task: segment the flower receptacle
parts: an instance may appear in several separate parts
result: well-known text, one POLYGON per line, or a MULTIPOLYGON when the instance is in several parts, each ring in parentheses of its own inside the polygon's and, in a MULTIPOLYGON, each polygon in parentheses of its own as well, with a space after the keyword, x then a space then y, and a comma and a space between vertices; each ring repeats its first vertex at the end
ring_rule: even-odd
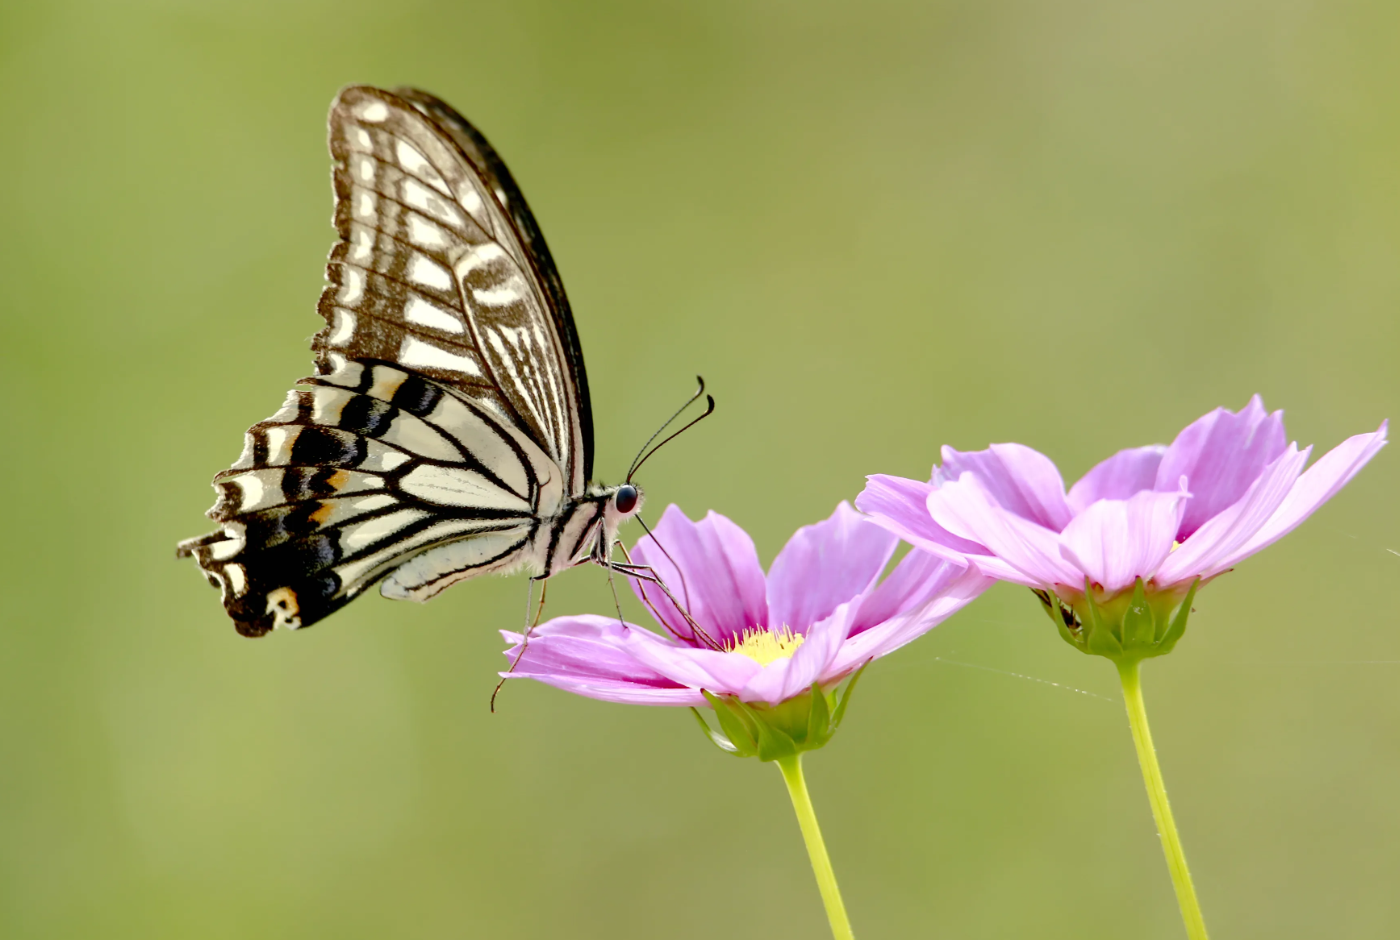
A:
POLYGON ((1063 590, 1056 592, 1032 589, 1064 640, 1087 655, 1098 655, 1123 663, 1164 655, 1172 650, 1185 631, 1199 579, 1192 581, 1184 591, 1180 585, 1168 590, 1148 590, 1140 577, 1130 591, 1124 590, 1109 594, 1087 581, 1082 591, 1063 590))
POLYGON ((842 693, 834 687, 825 691, 816 682, 807 691, 775 705, 743 702, 735 695, 715 695, 707 691, 702 693, 715 713, 720 729, 713 729, 696 708, 691 709, 707 738, 721 750, 739 757, 757 757, 762 761, 776 761, 822 747, 833 737, 843 718, 852 693, 864 667, 852 674, 842 693))

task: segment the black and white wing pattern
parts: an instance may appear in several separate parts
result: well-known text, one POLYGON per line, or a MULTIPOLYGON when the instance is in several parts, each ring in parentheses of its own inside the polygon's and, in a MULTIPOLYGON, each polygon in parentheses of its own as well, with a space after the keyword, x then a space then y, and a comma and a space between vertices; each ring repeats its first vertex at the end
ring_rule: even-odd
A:
POLYGON ((365 87, 351 87, 341 92, 330 113, 329 148, 334 159, 335 225, 342 239, 331 254, 319 310, 328 325, 312 340, 321 372, 332 370, 340 357, 398 362, 496 408, 504 419, 522 422, 568 476, 569 489, 580 492, 591 473, 591 426, 581 352, 560 280, 530 212, 507 170, 482 136, 443 103, 421 92, 407 91, 404 97, 365 87))
POLYGON ((355 87, 342 90, 328 120, 337 232, 318 309, 327 324, 312 340, 318 375, 300 381, 278 413, 248 429, 241 458, 213 481, 219 499, 209 513, 221 529, 180 544, 221 591, 225 609, 245 636, 310 625, 341 607, 382 577, 385 596, 423 600, 462 578, 523 567, 548 574, 562 529, 576 516, 577 540, 595 537, 603 509, 574 513, 592 469, 592 427, 582 355, 561 283, 533 217, 508 172, 483 137, 447 105, 422 92, 355 87))
POLYGON ((499 206, 505 210, 511 223, 504 231, 516 238, 522 263, 532 268, 542 291, 563 351, 567 373, 572 379, 582 458, 582 473, 572 480, 578 488, 592 479, 593 441, 592 413, 584 359, 562 280, 536 221, 507 167, 483 135, 446 103, 419 89, 399 88, 395 92, 425 114, 462 149, 499 206))

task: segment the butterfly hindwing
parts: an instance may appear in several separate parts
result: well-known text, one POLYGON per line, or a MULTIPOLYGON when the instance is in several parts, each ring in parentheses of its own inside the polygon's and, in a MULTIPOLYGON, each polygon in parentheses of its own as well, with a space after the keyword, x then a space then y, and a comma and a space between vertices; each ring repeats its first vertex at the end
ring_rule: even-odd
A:
POLYGON ((388 364, 344 361, 333 373, 304 380, 274 416, 249 428, 240 460, 214 479, 219 498, 209 515, 222 526, 218 532, 181 545, 223 589, 225 606, 244 634, 259 635, 277 626, 305 627, 338 609, 384 575, 393 572, 391 596, 424 599, 462 578, 523 563, 542 510, 551 510, 563 496, 558 482, 548 483, 553 463, 532 441, 442 385, 388 364), (425 551, 433 560, 401 573, 395 570, 425 551))

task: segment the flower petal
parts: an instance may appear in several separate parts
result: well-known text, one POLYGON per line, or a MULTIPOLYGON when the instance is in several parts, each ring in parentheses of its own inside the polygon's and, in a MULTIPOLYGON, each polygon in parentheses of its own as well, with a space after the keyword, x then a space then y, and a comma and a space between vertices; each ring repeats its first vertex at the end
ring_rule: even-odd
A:
POLYGON ((854 618, 851 631, 853 635, 921 606, 966 573, 966 568, 915 548, 907 554, 884 580, 861 600, 854 618))
POLYGON ((1099 500, 1077 515, 1061 534, 1063 554, 1094 582, 1111 592, 1130 586, 1139 577, 1149 581, 1171 550, 1189 494, 1184 492, 1166 493, 1145 490, 1126 500, 1099 500))
POLYGON ((979 544, 956 536, 934 522, 927 509, 927 496, 936 489, 933 484, 901 477, 878 474, 868 476, 865 488, 856 498, 856 508, 869 516, 872 521, 915 546, 949 560, 962 563, 965 553, 986 554, 987 550, 979 544))
POLYGON ((956 535, 975 540, 984 545, 1005 566, 982 567, 989 559, 970 556, 968 560, 993 576, 1032 587, 1049 587, 1057 584, 1076 585, 1082 583, 1082 574, 1060 554, 1058 533, 993 504, 980 486, 981 480, 973 473, 965 473, 958 480, 945 483, 928 496, 928 507, 935 521, 956 535))
POLYGON ((1126 500, 1141 491, 1154 489, 1159 465, 1167 448, 1163 445, 1151 445, 1121 451, 1097 465, 1076 482, 1068 494, 1067 502, 1072 512, 1078 514, 1101 499, 1126 500))
POLYGON ((924 605, 907 611, 889 620, 868 627, 857 634, 853 630, 820 680, 824 683, 842 677, 865 663, 888 654, 928 632, 981 595, 995 581, 973 570, 953 569, 959 573, 924 605))
POLYGON ((702 707, 707 704, 703 694, 698 690, 678 686, 664 687, 644 687, 629 683, 605 680, 580 679, 555 676, 532 676, 518 672, 514 673, 501 672, 501 676, 506 679, 532 678, 545 684, 570 692, 599 700, 623 704, 702 707))
POLYGON ((989 578, 1032 587, 1048 586, 1049 582, 1042 582, 1032 578, 1015 566, 994 555, 984 555, 980 556, 969 556, 967 560, 971 568, 989 578))
POLYGON ((589 615, 554 618, 533 631, 529 645, 520 656, 522 634, 500 631, 513 646, 504 652, 515 668, 501 673, 504 678, 530 678, 583 695, 615 702, 682 705, 703 703, 703 697, 658 673, 630 655, 622 643, 628 632, 641 629, 620 624, 616 619, 589 615))
POLYGON ((1222 570, 1259 551, 1293 530, 1342 488, 1386 443, 1388 422, 1383 422, 1377 432, 1353 436, 1323 456, 1297 479, 1282 503, 1264 525, 1240 548, 1219 560, 1216 566, 1222 570))
POLYGON ((1290 491, 1307 460, 1310 449, 1298 452, 1295 444, 1290 444, 1285 452, 1268 466, 1242 499, 1209 520, 1169 556, 1156 575, 1160 587, 1191 580, 1197 577, 1210 577, 1227 569, 1226 559, 1240 557, 1235 553, 1268 522, 1290 491))
POLYGON ((773 627, 789 626, 795 633, 805 633, 811 625, 829 616, 837 607, 867 590, 879 577, 898 543, 898 537, 859 514, 844 500, 826 521, 800 528, 791 538, 774 561, 767 580, 767 598, 770 622, 773 627))
POLYGON ((1265 468, 1283 454, 1287 445, 1281 411, 1267 413, 1259 396, 1255 395, 1237 414, 1220 407, 1195 421, 1180 433, 1163 456, 1157 475, 1156 488, 1163 491, 1175 491, 1180 477, 1186 476, 1193 498, 1187 507, 1177 539, 1183 543, 1208 521, 1239 501, 1265 468))
POLYGON ((740 700, 752 702, 760 701, 777 704, 795 696, 810 688, 827 670, 848 635, 851 623, 852 605, 843 604, 829 617, 818 623, 812 625, 804 640, 792 657, 777 660, 761 669, 739 693, 740 700))
POLYGON ((957 479, 967 472, 975 473, 984 488, 1001 508, 1022 518, 1058 532, 1070 521, 1071 513, 1065 501, 1065 490, 1062 478, 1054 463, 1046 456, 1020 443, 992 444, 987 450, 975 452, 959 452, 948 446, 942 448, 943 465, 941 471, 945 479, 957 479))
MULTIPOLYGON (((636 563, 650 566, 715 642, 723 643, 741 635, 745 628, 768 625, 764 575, 753 542, 741 528, 722 515, 712 512, 699 522, 692 522, 675 504, 667 507, 652 536, 642 538, 631 551, 636 563)), ((633 589, 675 636, 689 639, 692 631, 686 620, 658 587, 632 578, 633 589)))
POLYGON ((529 644, 516 664, 523 637, 519 633, 500 631, 513 646, 504 653, 516 666, 515 671, 537 676, 551 674, 583 675, 596 678, 629 679, 645 682, 661 678, 652 670, 643 666, 623 648, 623 640, 628 630, 641 628, 621 624, 617 619, 593 615, 579 615, 555 618, 532 631, 529 644))
POLYGON ((741 653, 696 648, 676 642, 645 630, 631 630, 625 639, 625 649, 637 660, 660 675, 679 684, 717 694, 738 693, 762 668, 758 663, 741 653))

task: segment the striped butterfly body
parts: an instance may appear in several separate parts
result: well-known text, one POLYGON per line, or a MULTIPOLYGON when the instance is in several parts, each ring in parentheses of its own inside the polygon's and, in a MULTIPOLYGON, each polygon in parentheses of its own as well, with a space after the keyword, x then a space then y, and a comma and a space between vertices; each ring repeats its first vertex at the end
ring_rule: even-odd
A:
POLYGON ((218 499, 209 513, 219 530, 181 543, 177 553, 194 558, 221 597, 239 632, 249 636, 316 623, 382 579, 382 595, 424 601, 455 582, 487 573, 524 569, 542 578, 589 560, 608 565, 618 526, 641 508, 641 493, 631 484, 592 487, 592 423, 583 357, 563 287, 533 216, 506 168, 482 135, 446 104, 416 89, 344 88, 330 109, 329 129, 338 234, 318 308, 327 325, 311 340, 318 374, 301 380, 276 415, 249 428, 241 457, 213 480, 218 499))

